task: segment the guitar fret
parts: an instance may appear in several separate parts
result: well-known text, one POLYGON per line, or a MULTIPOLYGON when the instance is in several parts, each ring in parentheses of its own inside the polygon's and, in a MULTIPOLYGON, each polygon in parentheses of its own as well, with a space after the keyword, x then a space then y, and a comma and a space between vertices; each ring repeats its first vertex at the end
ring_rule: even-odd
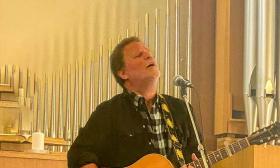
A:
POLYGON ((213 152, 208 155, 208 156, 211 163, 211 165, 217 162, 213 152))
MULTIPOLYGON (((202 168, 206 168, 205 167, 204 163, 201 157, 199 160, 199 161, 202 168)), ((209 163, 206 159, 207 164, 209 164, 209 163)))
POLYGON ((241 151, 241 147, 238 142, 238 141, 234 143, 233 144, 234 150, 237 152, 241 151))
POLYGON ((229 156, 228 152, 225 148, 221 148, 223 149, 220 149, 221 155, 223 159, 228 157, 229 156))
POLYGON ((215 159, 216 157, 217 162, 221 160, 222 160, 222 158, 219 152, 220 151, 215 151, 214 153, 215 159))
POLYGON ((212 156, 216 163, 218 161, 215 156, 215 153, 213 151, 212 156))
POLYGON ((242 139, 241 141, 240 139, 239 144, 241 148, 242 149, 246 147, 247 146, 243 146, 247 144, 244 144, 243 140, 242 139))
POLYGON ((227 152, 228 156, 232 156, 232 153, 230 149, 230 146, 227 145, 225 148, 225 149, 227 152))
POLYGON ((214 152, 212 152, 212 158, 215 164, 217 161, 217 160, 215 156, 214 152))
POLYGON ((228 146, 232 154, 236 153, 233 147, 233 144, 232 144, 228 146))
POLYGON ((189 165, 194 167, 195 168, 204 168, 205 167, 203 161, 201 157, 200 159, 192 162, 186 165, 190 166, 189 165))
POLYGON ((207 159, 210 165, 212 165, 213 164, 211 158, 211 154, 208 154, 207 157, 207 159))
POLYGON ((198 160, 194 161, 194 163, 195 167, 200 168, 200 165, 199 160, 198 160))
POLYGON ((240 151, 243 149, 240 143, 241 140, 237 141, 237 144, 240 149, 240 151))
POLYGON ((199 160, 199 161, 201 168, 204 168, 205 167, 203 161, 201 157, 199 160))
POLYGON ((248 142, 246 138, 242 139, 239 141, 239 143, 240 145, 242 149, 243 149, 249 146, 248 142))
POLYGON ((251 144, 249 142, 248 137, 244 138, 246 141, 247 146, 249 147, 251 144))

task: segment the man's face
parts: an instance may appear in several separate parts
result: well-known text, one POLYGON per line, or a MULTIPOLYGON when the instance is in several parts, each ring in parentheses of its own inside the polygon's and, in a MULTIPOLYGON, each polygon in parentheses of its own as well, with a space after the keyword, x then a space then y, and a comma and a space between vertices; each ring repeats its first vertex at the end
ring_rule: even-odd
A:
POLYGON ((157 79, 160 75, 159 69, 157 64, 154 58, 151 54, 148 48, 146 48, 144 44, 141 42, 132 42, 125 46, 123 53, 124 55, 123 59, 124 61, 124 66, 122 70, 120 70, 118 74, 122 79, 127 80, 133 82, 138 82, 144 80, 152 80, 157 79))

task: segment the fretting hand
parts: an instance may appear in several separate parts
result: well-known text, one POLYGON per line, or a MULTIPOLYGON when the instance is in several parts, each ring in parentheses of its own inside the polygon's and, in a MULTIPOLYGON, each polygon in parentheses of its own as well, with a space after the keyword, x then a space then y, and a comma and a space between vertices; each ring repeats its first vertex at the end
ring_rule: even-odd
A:
MULTIPOLYGON (((198 159, 197 157, 193 152, 192 156, 191 156, 193 161, 199 160, 198 159)), ((186 164, 181 167, 182 168, 195 168, 193 166, 187 165, 186 164)))

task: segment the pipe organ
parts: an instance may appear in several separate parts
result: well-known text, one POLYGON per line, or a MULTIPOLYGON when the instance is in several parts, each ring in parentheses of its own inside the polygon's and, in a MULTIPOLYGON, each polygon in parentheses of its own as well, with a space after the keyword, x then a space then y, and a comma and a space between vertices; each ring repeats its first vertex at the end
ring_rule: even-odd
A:
MULTIPOLYGON (((55 151, 60 151, 67 150, 69 146, 75 139, 78 134, 79 129, 84 126, 97 105, 122 91, 121 87, 117 85, 110 71, 109 57, 113 48, 123 37, 138 35, 153 52, 155 57, 158 62, 161 73, 159 85, 159 92, 173 95, 179 97, 179 90, 173 86, 172 77, 178 74, 185 76, 190 80, 191 54, 191 0, 186 3, 180 0, 172 1, 166 0, 166 6, 165 10, 157 8, 153 12, 147 13, 135 23, 131 23, 132 29, 127 28, 116 37, 112 37, 108 39, 108 43, 97 46, 90 46, 90 52, 85 51, 81 49, 82 53, 90 53, 89 55, 78 55, 76 61, 62 66, 58 72, 48 73, 43 74, 32 72, 32 69, 8 65, 1 65, 0 77, 0 93, 2 98, 3 93, 9 93, 14 94, 13 102, 17 104, 19 110, 13 114, 7 111, 0 111, 5 117, 0 119, 0 134, 30 135, 33 131, 39 131, 44 133, 46 137, 52 138, 54 143, 49 142, 50 150, 55 151), (182 3, 188 5, 187 9, 188 15, 182 15, 182 3), (56 140, 63 140, 65 148, 60 147, 56 149, 55 145, 62 145, 56 142, 56 140), (175 24, 172 24, 172 18, 175 18, 175 24)), ((82 45, 78 43, 80 37, 77 33, 82 30, 89 31, 88 27, 73 29, 70 36, 63 39, 69 40, 73 38, 78 41, 72 42, 64 42, 65 45, 71 45, 73 50, 72 54, 76 54, 80 53, 78 47, 82 45)), ((52 42, 48 48, 54 48, 64 53, 71 53, 63 49, 56 48, 64 45, 55 46, 58 43, 52 42)), ((86 45, 85 42, 93 40, 87 39, 81 44, 86 45)), ((55 51, 48 51, 51 53, 55 51)))
POLYGON ((280 10, 279 1, 275 0, 245 0, 245 12, 244 45, 244 75, 243 86, 244 100, 247 124, 247 129, 249 134, 259 129, 271 124, 270 122, 279 121, 279 54, 279 21, 280 15, 276 12, 280 10))

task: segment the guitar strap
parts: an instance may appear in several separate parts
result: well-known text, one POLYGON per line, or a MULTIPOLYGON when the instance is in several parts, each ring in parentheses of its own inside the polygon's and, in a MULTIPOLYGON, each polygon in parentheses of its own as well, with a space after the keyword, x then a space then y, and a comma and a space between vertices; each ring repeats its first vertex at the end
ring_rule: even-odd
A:
POLYGON ((167 131, 172 143, 172 145, 174 152, 176 155, 178 161, 181 167, 182 166, 185 164, 185 161, 182 150, 182 145, 179 141, 177 137, 177 135, 175 129, 174 121, 171 113, 167 105, 165 98, 161 95, 159 95, 161 99, 160 98, 160 102, 161 110, 162 110, 164 119, 167 127, 167 131))

